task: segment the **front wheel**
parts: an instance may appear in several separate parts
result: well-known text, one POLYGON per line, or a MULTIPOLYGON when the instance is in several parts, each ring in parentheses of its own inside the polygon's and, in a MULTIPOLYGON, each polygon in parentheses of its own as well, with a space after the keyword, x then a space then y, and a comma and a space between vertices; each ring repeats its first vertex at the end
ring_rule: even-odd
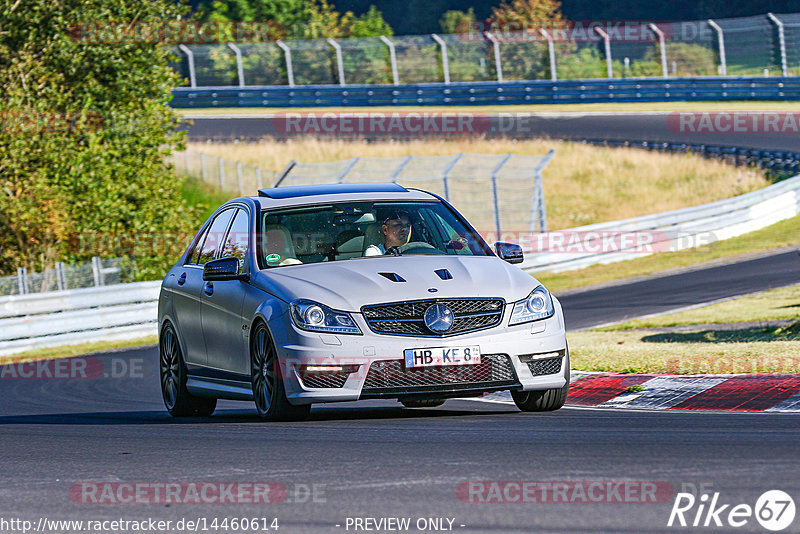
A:
POLYGON ((182 355, 176 332, 171 324, 167 323, 162 330, 159 340, 160 362, 160 379, 163 399, 168 412, 174 417, 197 416, 210 416, 215 411, 217 399, 212 398, 204 398, 191 395, 186 388, 187 376, 187 370, 182 355))
POLYGON ((251 348, 251 376, 252 388, 255 404, 259 415, 262 419, 272 421, 291 421, 304 419, 309 415, 311 404, 295 406, 289 403, 286 397, 284 382, 281 372, 276 349, 271 336, 265 324, 260 321, 253 332, 251 348))
POLYGON ((511 391, 512 397, 516 405, 521 411, 528 412, 537 412, 554 411, 559 409, 564 406, 567 398, 570 384, 570 373, 569 356, 567 351, 563 361, 564 374, 566 379, 566 383, 563 387, 539 391, 511 391))

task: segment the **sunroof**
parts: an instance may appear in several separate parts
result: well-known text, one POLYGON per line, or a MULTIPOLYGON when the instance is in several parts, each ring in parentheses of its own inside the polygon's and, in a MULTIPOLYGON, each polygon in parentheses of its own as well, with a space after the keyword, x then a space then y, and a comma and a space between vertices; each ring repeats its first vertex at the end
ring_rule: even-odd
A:
POLYGON ((340 194, 359 193, 409 192, 407 189, 395 183, 354 183, 352 184, 333 184, 279 187, 259 190, 259 196, 277 199, 283 199, 308 196, 340 194))

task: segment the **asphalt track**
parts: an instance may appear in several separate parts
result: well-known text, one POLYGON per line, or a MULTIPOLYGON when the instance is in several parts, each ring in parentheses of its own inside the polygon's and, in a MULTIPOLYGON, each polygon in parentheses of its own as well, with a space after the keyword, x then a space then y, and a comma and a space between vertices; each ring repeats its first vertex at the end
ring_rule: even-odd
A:
MULTIPOLYGON (((250 403, 223 402, 212 418, 171 420, 160 401, 155 348, 96 356, 106 371, 134 367, 133 375, 91 379, 0 379, 0 461, 3 467, 0 488, 0 518, 102 520, 179 519, 253 517, 279 518, 280 533, 354 532, 345 528, 347 518, 365 517, 452 518, 455 532, 666 532, 674 494, 684 489, 720 493, 720 503, 754 503, 764 491, 778 488, 800 497, 800 442, 796 418, 787 415, 701 412, 664 413, 566 408, 552 414, 523 414, 508 406, 453 399, 440 408, 408 410, 391 401, 319 406, 306 423, 260 423, 250 403), (89 482, 280 483, 287 489, 287 501, 277 504, 162 504, 84 504, 80 491, 69 496, 73 484, 89 482), (635 493, 595 492, 610 503, 597 503, 570 491, 567 502, 473 502, 457 489, 470 481, 608 483, 626 480, 635 493), (638 482, 657 484, 656 502, 639 503, 638 482)), ((762 531, 753 518, 740 532, 762 531)))

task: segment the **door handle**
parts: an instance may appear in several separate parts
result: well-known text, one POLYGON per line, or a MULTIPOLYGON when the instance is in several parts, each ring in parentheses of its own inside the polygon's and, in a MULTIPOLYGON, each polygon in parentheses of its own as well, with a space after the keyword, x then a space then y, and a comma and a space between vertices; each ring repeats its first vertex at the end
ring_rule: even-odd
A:
POLYGON ((177 280, 177 284, 180 286, 184 285, 186 281, 186 274, 184 271, 177 280))
POLYGON ((209 296, 213 295, 214 289, 213 283, 210 281, 205 284, 204 289, 204 293, 208 296, 209 296))

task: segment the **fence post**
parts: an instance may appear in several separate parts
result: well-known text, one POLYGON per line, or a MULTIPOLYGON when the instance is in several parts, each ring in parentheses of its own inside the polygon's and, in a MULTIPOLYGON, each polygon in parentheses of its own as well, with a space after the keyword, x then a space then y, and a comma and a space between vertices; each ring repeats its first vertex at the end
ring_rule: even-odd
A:
POLYGON ((242 163, 237 161, 236 163, 237 169, 237 174, 238 186, 240 195, 244 196, 243 177, 243 172, 242 163))
POLYGON ((484 32, 485 37, 492 43, 496 68, 497 80, 499 82, 503 82, 502 65, 500 52, 499 41, 492 33, 488 32, 484 32))
POLYGON ((506 162, 511 158, 512 154, 506 154, 501 160, 497 166, 492 170, 491 177, 493 204, 495 223, 498 242, 501 238, 501 225, 499 201, 497 186, 497 175, 506 162))
POLYGON ((445 42, 441 37, 436 34, 431 34, 431 37, 440 45, 441 51, 441 55, 444 78, 444 83, 449 85, 450 81, 449 63, 448 60, 447 46, 445 42))
POLYGON ((204 181, 208 181, 208 176, 205 153, 201 153, 200 155, 201 161, 201 176, 203 180, 204 181))
POLYGON ((190 87, 196 88, 196 81, 195 66, 193 52, 186 46, 182 44, 179 44, 178 47, 187 57, 188 65, 189 69, 190 87))
POLYGON ((393 85, 399 85, 399 80, 397 64, 395 47, 393 42, 384 36, 380 36, 381 41, 385 43, 389 49, 391 72, 392 70, 393 85))
POLYGON ((66 290, 66 280, 64 268, 64 262, 56 262, 55 266, 56 274, 56 278, 58 290, 66 290))
POLYGON ((726 54, 725 50, 724 37, 724 33, 721 27, 715 22, 711 19, 708 19, 708 23, 717 34, 718 38, 719 50, 720 58, 721 76, 727 76, 726 54))
POLYGON ((219 178, 221 190, 225 191, 224 190, 224 161, 222 157, 218 157, 218 162, 219 178))
POLYGON ((594 30, 603 38, 606 60, 607 74, 607 78, 613 78, 613 68, 611 50, 610 43, 610 39, 607 33, 603 29, 599 27, 595 27, 594 30))
POLYGON ((345 167, 341 173, 336 177, 336 182, 340 184, 343 183, 346 176, 360 160, 360 157, 353 157, 345 167))
POLYGON ((189 153, 188 149, 184 151, 184 159, 185 171, 185 175, 189 176, 189 153))
POLYGON ((272 186, 274 188, 279 187, 283 180, 288 176, 291 171, 297 164, 296 160, 291 160, 284 169, 277 177, 275 181, 272 186))
POLYGON ((27 271, 25 267, 18 267, 17 270, 18 283, 19 293, 22 295, 28 294, 27 271))
POLYGON ((781 70, 784 77, 788 76, 788 70, 786 50, 785 37, 784 24, 772 13, 768 13, 767 16, 770 20, 776 24, 778 31, 779 46, 781 59, 781 70))
POLYGON ((548 43, 548 50, 550 66, 551 76, 551 81, 556 81, 557 79, 556 62, 555 55, 553 38, 547 31, 542 28, 539 29, 541 35, 545 37, 548 43))
POLYGON ((287 71, 287 77, 288 83, 290 87, 295 87, 293 72, 292 62, 291 55, 291 51, 287 45, 281 40, 276 41, 276 45, 280 47, 284 51, 285 59, 285 63, 287 71))
POLYGON ((442 177, 444 198, 449 202, 450 198, 449 189, 449 175, 452 170, 458 162, 462 157, 464 153, 459 153, 449 162, 443 172, 442 177))
POLYGON ((535 222, 538 216, 540 232, 545 233, 548 231, 546 208, 544 201, 544 197, 542 171, 555 155, 555 150, 551 148, 534 169, 535 188, 534 189, 534 197, 532 205, 531 218, 529 230, 532 234, 535 230, 535 222))
POLYGON ((335 40, 331 38, 327 38, 327 42, 334 48, 336 56, 337 68, 338 73, 339 85, 342 86, 346 85, 345 82, 345 76, 344 72, 342 52, 341 47, 335 40))
POLYGON ((667 78, 669 74, 667 64, 665 37, 663 31, 658 28, 654 23, 650 23, 648 26, 656 35, 658 39, 659 43, 661 59, 662 72, 664 77, 667 78))
POLYGON ((390 176, 392 183, 396 183, 399 176, 405 168, 411 161, 414 157, 410 155, 404 158, 399 165, 393 172, 390 176))
POLYGON ((256 167, 256 180, 257 190, 259 190, 263 187, 262 184, 262 173, 260 167, 256 167))
POLYGON ((95 256, 92 259, 92 267, 94 283, 94 287, 98 287, 103 285, 103 276, 101 263, 99 257, 95 256))
POLYGON ((237 71, 238 83, 239 87, 244 87, 245 83, 243 69, 243 65, 241 51, 238 46, 232 43, 227 43, 227 45, 235 54, 237 66, 237 71))

